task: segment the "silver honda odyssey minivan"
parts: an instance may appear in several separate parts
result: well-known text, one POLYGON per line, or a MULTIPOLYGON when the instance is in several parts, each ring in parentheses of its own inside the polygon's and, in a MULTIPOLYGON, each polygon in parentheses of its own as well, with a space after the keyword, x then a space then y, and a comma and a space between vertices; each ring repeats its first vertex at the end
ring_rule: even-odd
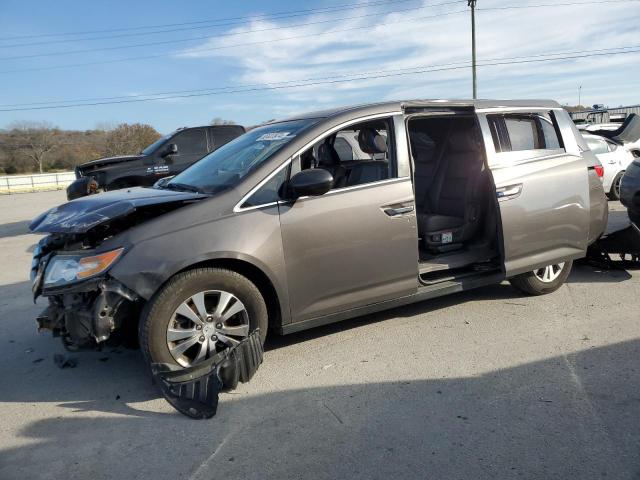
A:
POLYGON ((414 101, 382 103, 317 112, 265 124, 244 134, 156 188, 135 188, 83 197, 47 211, 32 222, 32 231, 49 233, 36 248, 32 265, 33 295, 47 297, 50 304, 37 320, 40 328, 53 330, 68 348, 77 349, 137 338, 148 361, 190 367, 241 341, 258 327, 263 340, 267 332, 287 333, 506 280, 525 293, 536 295, 556 291, 569 275, 574 260, 584 256, 588 245, 604 232, 608 210, 595 159, 565 111, 554 101, 521 101, 414 101))

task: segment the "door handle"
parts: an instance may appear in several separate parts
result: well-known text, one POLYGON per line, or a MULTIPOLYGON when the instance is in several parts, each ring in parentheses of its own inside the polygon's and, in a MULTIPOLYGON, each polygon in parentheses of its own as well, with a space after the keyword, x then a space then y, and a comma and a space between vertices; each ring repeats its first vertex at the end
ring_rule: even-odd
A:
POLYGON ((388 208, 383 211, 387 214, 387 215, 392 217, 405 214, 410 213, 414 211, 414 207, 412 204, 411 206, 407 206, 394 208, 388 208))
POLYGON ((498 200, 505 200, 518 197, 521 193, 524 185, 520 184, 516 184, 498 188, 496 189, 496 193, 498 200))

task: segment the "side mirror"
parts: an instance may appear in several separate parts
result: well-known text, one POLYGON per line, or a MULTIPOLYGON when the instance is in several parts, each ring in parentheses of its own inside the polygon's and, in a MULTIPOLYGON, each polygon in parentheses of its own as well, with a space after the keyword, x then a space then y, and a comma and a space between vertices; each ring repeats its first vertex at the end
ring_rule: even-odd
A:
POLYGON ((332 188, 334 179, 330 172, 321 168, 302 170, 294 175, 290 180, 288 184, 289 191, 294 199, 304 196, 319 196, 324 194, 332 188))
POLYGON ((175 175, 164 177, 158 180, 153 184, 153 188, 157 189, 161 189, 164 188, 171 179, 175 177, 173 176, 175 175))
POLYGON ((165 157, 170 155, 174 155, 178 153, 178 148, 176 144, 174 143, 169 143, 165 149, 164 154, 163 152, 162 157, 165 157))

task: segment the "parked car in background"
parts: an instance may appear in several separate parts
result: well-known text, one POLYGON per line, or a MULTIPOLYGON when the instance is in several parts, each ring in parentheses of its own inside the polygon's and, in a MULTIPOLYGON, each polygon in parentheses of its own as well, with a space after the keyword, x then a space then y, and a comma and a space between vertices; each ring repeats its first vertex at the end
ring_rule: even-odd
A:
POLYGON ((176 175, 206 155, 246 132, 245 127, 238 125, 215 125, 179 129, 161 138, 136 155, 122 156, 98 159, 77 166, 75 170, 77 180, 67 188, 67 196, 70 200, 101 191, 107 191, 136 186, 150 186, 163 177, 176 175))
POLYGON ((583 132, 583 136, 590 150, 596 155, 603 167, 603 188, 609 199, 616 200, 620 200, 620 182, 628 166, 634 159, 634 155, 624 147, 607 138, 595 135, 587 134, 583 132))
POLYGON ((33 294, 48 297, 49 306, 38 319, 38 326, 58 334, 68 348, 95 348, 125 332, 137 332, 146 360, 181 367, 193 366, 240 342, 257 329, 263 342, 268 330, 287 333, 507 280, 521 291, 535 296, 556 291, 570 274, 573 260, 584 257, 588 246, 602 235, 607 222, 607 204, 596 168, 600 164, 560 104, 550 101, 416 101, 380 103, 306 114, 260 126, 210 154, 158 188, 134 188, 78 199, 45 212, 30 224, 32 232, 49 233, 35 249, 32 267, 33 294))

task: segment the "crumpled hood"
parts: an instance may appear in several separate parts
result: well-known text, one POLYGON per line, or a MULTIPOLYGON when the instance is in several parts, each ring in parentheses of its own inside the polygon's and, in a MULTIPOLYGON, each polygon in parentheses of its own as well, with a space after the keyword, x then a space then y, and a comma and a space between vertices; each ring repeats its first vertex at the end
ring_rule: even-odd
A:
POLYGON ((142 159, 142 155, 127 155, 123 156, 107 157, 98 159, 87 162, 80 165, 76 168, 81 171, 88 170, 92 170, 114 164, 142 159))
POLYGON ((92 195, 74 200, 48 210, 34 219, 28 227, 32 232, 74 234, 84 233, 97 226, 115 219, 129 215, 139 209, 156 205, 180 203, 188 203, 209 197, 206 195, 197 193, 138 187, 92 195))

